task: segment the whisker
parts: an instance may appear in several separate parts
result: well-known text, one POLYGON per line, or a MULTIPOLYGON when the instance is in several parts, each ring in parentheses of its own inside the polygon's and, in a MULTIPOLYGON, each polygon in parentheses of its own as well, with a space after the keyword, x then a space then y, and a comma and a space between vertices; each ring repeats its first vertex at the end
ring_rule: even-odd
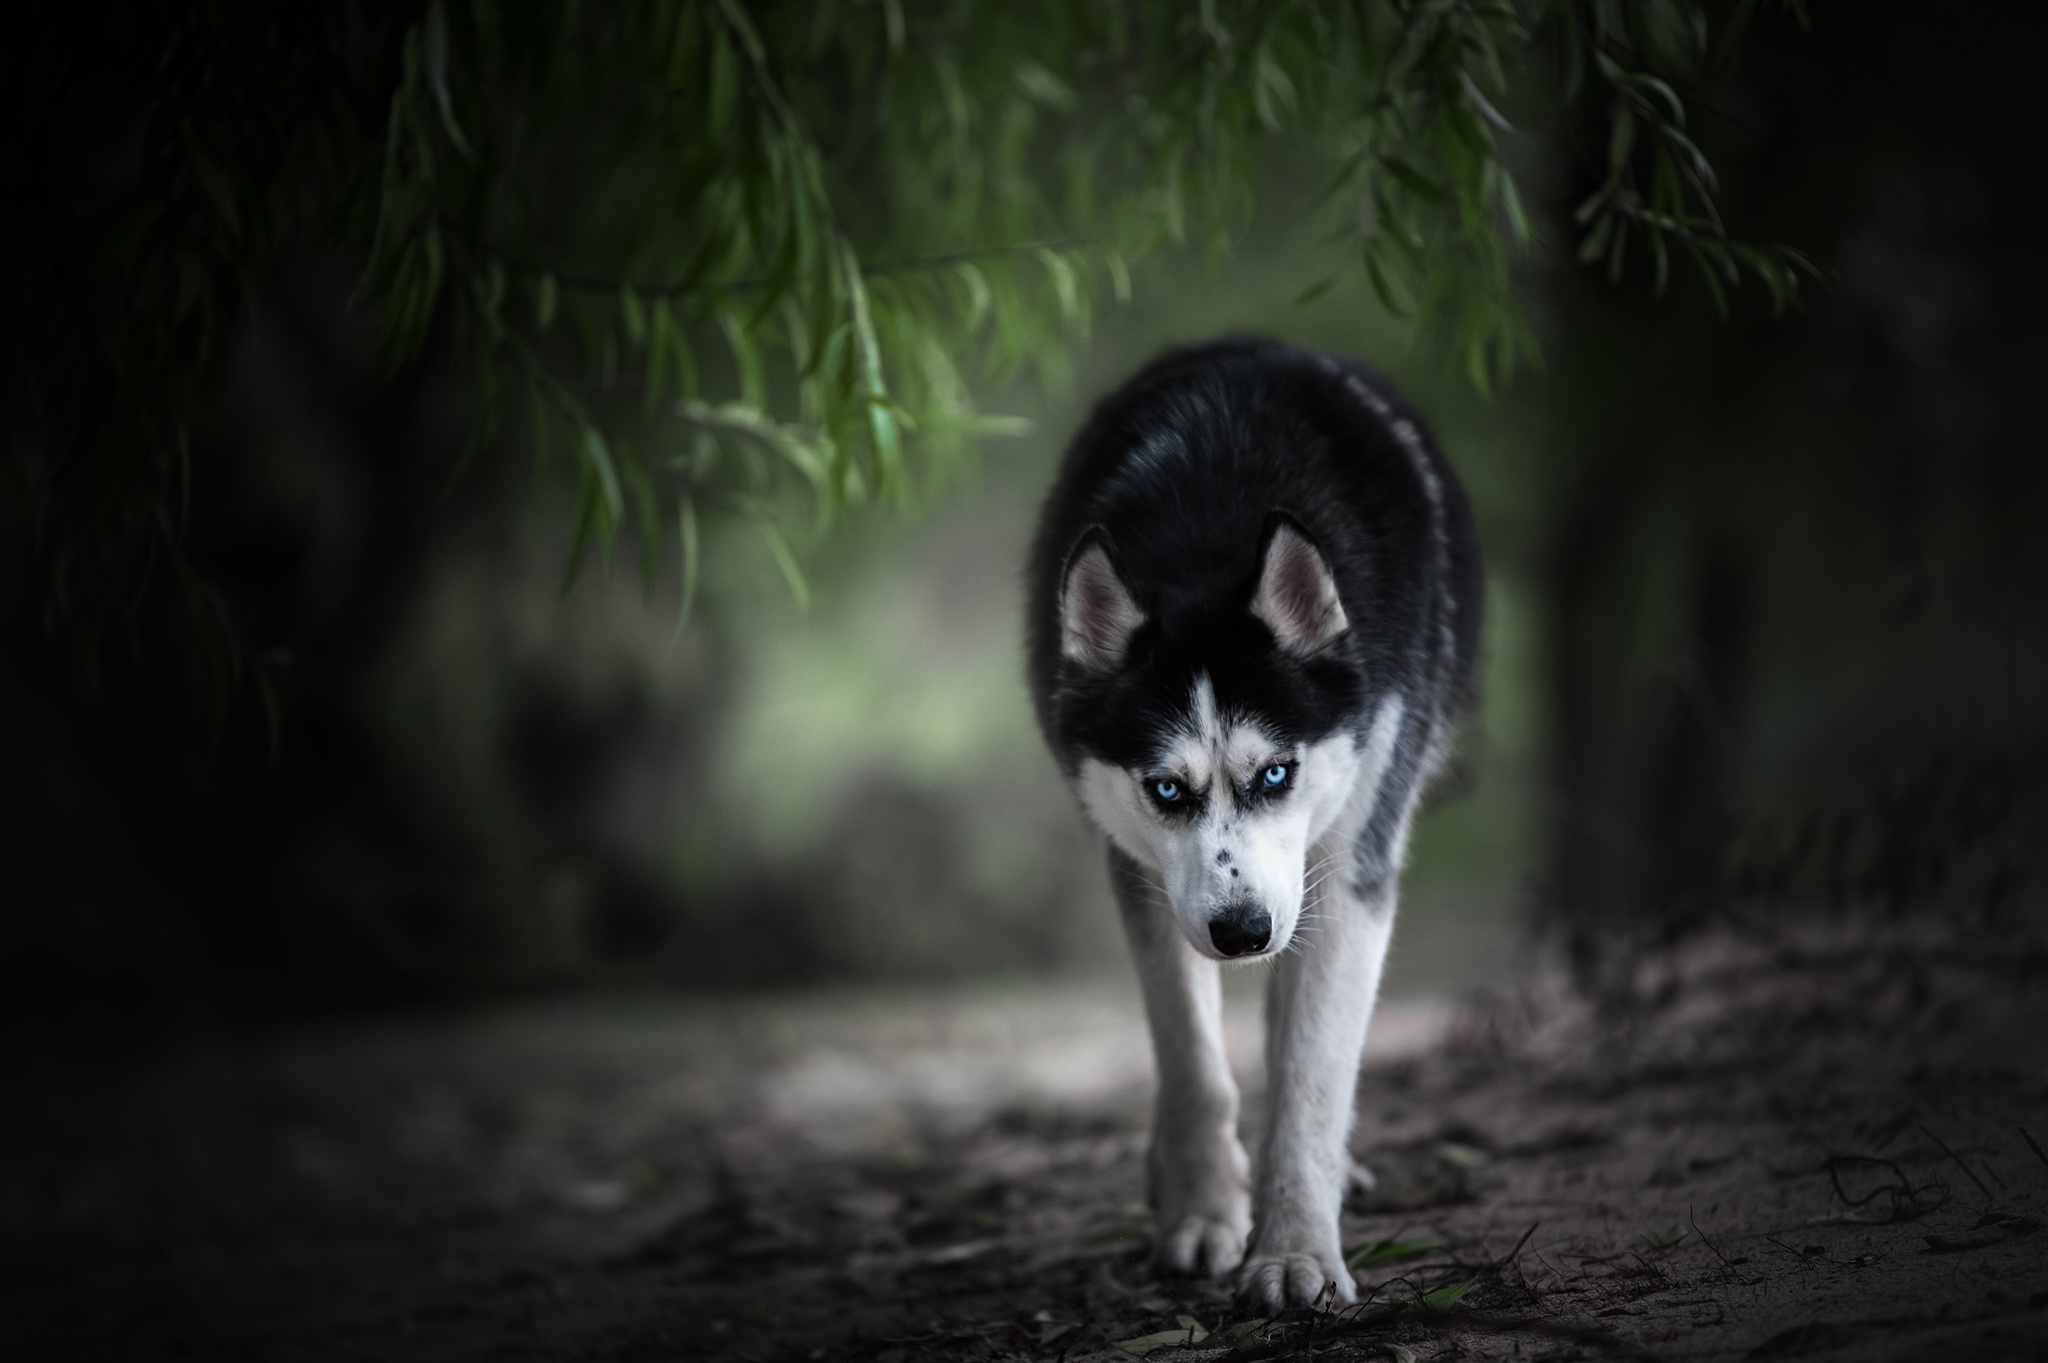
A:
POLYGON ((1329 916, 1305 910, 1297 921, 1295 932, 1287 947, 1280 954, 1295 950, 1300 945, 1319 935, 1318 931, 1329 916))
POLYGON ((1304 869, 1304 879, 1311 888, 1320 886, 1339 870, 1348 859, 1344 853, 1339 852, 1326 855, 1304 869))
POLYGON ((1339 868, 1334 868, 1303 887, 1303 893, 1304 899, 1319 891, 1335 877, 1339 868))

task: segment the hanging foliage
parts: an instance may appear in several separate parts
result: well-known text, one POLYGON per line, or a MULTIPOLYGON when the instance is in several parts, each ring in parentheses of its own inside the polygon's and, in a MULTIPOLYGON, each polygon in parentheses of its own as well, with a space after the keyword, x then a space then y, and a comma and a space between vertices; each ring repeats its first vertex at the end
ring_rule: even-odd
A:
POLYGON ((699 587, 699 526, 714 515, 751 521, 800 601, 806 593, 790 517, 826 524, 852 501, 908 506, 934 495, 977 439, 1018 429, 974 402, 981 384, 1031 366, 1054 376, 1104 300, 1129 298, 1132 263, 1166 243, 1197 242, 1220 254, 1251 217, 1261 150, 1282 138, 1308 155, 1350 227, 1330 252, 1331 273, 1361 269, 1384 305, 1454 352, 1482 390, 1536 352, 1515 297, 1512 258, 1537 232, 1503 150, 1534 90, 1598 112, 1608 133, 1600 189, 1576 208, 1579 257, 1621 277, 1633 244, 1662 290, 1674 252, 1692 258, 1716 299, 1750 273, 1784 306, 1811 268, 1793 251, 1738 242, 1719 217, 1713 169, 1687 130, 1685 88, 1717 79, 1754 7, 1679 0, 1230 0, 999 4, 970 0, 612 0, 604 4, 439 0, 396 13, 350 4, 282 9, 216 0, 105 35, 49 4, 28 24, 89 68, 18 71, 9 88, 21 160, 55 185, 66 136, 112 147, 87 187, 9 234, 10 410, 3 515, 20 585, 33 581, 51 628, 93 639, 133 624, 167 579, 226 677, 256 655, 183 554, 194 454, 223 345, 282 246, 316 243, 361 265, 357 304, 374 312, 387 371, 399 375, 431 352, 457 361, 475 403, 470 437, 446 476, 510 446, 575 469, 571 578, 593 549, 608 562, 629 541, 650 586, 668 563, 687 610, 699 587))

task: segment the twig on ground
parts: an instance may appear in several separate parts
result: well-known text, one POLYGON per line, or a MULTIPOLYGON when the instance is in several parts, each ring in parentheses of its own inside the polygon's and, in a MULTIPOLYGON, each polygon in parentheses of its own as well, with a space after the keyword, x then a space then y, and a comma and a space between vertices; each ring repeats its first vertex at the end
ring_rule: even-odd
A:
POLYGON ((1864 1206, 1883 1193, 1892 1194, 1895 1207, 1902 1200, 1913 1201, 1915 1189, 1898 1164, 1891 1160, 1875 1156, 1853 1155, 1829 1155, 1826 1166, 1836 1198, 1845 1206, 1853 1208, 1864 1206), (1898 1181, 1897 1186, 1880 1185, 1860 1198, 1851 1198, 1840 1183, 1840 1165, 1853 1163, 1881 1165, 1891 1170, 1898 1181))
POLYGON ((1639 1252, 1631 1250, 1627 1253, 1636 1260, 1644 1274, 1664 1279, 1668 1276, 1659 1268, 1650 1262, 1639 1252))
POLYGON ((1688 1221, 1693 1231, 1720 1262, 1733 1280, 1739 1282, 1743 1280, 1736 1273, 1733 1265, 1710 1240, 1698 1226, 1694 1216, 1694 1207, 1688 1204, 1688 1221))
POLYGON ((1923 1124, 1920 1128, 1923 1133, 1929 1136, 1969 1177, 1984 1194, 1988 1202, 1996 1199, 1989 1188, 1977 1174, 1949 1147, 1939 1137, 1923 1124))
POLYGON ((2020 1133, 2027 1144, 2044 1165, 2048 1167, 2048 1152, 2044 1152, 2041 1146, 2024 1127, 2018 1127, 2020 1133))
POLYGON ((1541 1224, 1540 1221, 1531 1225, 1523 1234, 1506 1256, 1494 1262, 1496 1269, 1506 1266, 1513 1262, 1541 1224))
POLYGON ((1810 1271, 1811 1265, 1808 1261, 1807 1256, 1773 1236, 1765 1236, 1764 1239, 1770 1244, 1791 1256, 1800 1264, 1803 1270, 1810 1271))
POLYGON ((1949 1186, 1937 1178, 1921 1185, 1914 1185, 1895 1161, 1869 1155, 1831 1155, 1824 1169, 1830 1178, 1836 1202, 1836 1211, 1812 1224, 1841 1221, 1879 1223, 1913 1220, 1946 1203, 1949 1186), (1875 1165, 1891 1171, 1895 1182, 1879 1185, 1861 1197, 1851 1197, 1843 1186, 1840 1178, 1843 1167, 1851 1165, 1875 1165), (1880 1218, 1861 1212, 1881 1194, 1888 1194, 1891 1202, 1880 1218))

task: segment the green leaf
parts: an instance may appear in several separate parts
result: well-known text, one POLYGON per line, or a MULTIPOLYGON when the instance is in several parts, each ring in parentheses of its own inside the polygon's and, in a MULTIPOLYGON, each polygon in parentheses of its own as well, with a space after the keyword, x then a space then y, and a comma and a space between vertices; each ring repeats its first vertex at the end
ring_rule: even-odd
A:
POLYGON ((628 459, 621 470, 635 516, 641 550, 640 559, 643 596, 651 599, 655 591, 659 573, 662 542, 662 507, 645 465, 637 460, 628 459))
POLYGON ((1071 263, 1061 254, 1045 247, 1038 247, 1036 254, 1050 276, 1063 320, 1070 325, 1077 325, 1081 319, 1081 309, 1076 277, 1071 263))
POLYGON ((1042 104, 1061 112, 1070 112, 1078 103, 1078 97, 1070 87, 1042 65, 1034 61, 1025 61, 1016 68, 1015 78, 1019 87, 1042 104))
POLYGON ((1356 1270, 1401 1262, 1443 1250, 1444 1245, 1434 1242, 1413 1242, 1390 1239, 1383 1239, 1369 1244, 1355 1246, 1345 1253, 1345 1262, 1356 1270))
POLYGON ((1396 180, 1420 198, 1435 204, 1448 204, 1452 198, 1444 189, 1423 173, 1398 156, 1389 155, 1383 158, 1380 164, 1396 180))
POLYGON ((1461 69, 1458 74, 1460 85, 1466 97, 1478 110, 1483 118, 1502 132, 1511 133, 1516 131, 1491 103, 1468 74, 1461 69))
POLYGON ((1645 1247, 1654 1250, 1668 1250, 1684 1240, 1689 1233, 1688 1227, 1673 1224, 1662 1228, 1656 1228, 1644 1233, 1640 1238, 1645 1247))
POLYGON ((569 593, 579 575, 596 519, 599 514, 596 480, 586 472, 580 481, 578 503, 571 544, 559 590, 564 597, 569 593))
POLYGON ((1590 263, 1601 258, 1605 252, 1616 221, 1615 216, 1610 213, 1599 217, 1582 241, 1577 258, 1581 264, 1590 263))
POLYGON ((1609 265, 1608 276, 1610 284, 1618 282, 1623 275, 1630 224, 1626 219, 1614 217, 1615 228, 1608 258, 1609 265))
POLYGON ((968 309, 963 324, 967 333, 971 335, 978 332, 990 313, 992 306, 992 296, 985 276, 978 266, 970 262, 960 262, 955 267, 955 271, 968 290, 968 309))
POLYGON ((1614 113, 1610 134, 1609 151, 1610 181, 1626 168, 1634 148, 1636 131, 1636 120, 1633 112, 1627 104, 1618 104, 1614 113))
POLYGON ((721 30, 713 41, 710 78, 706 90, 708 129, 713 138, 722 140, 730 134, 738 102, 738 77, 736 60, 726 34, 721 30))
POLYGON ((969 416, 959 423, 963 428, 979 436, 997 438, 1019 438, 1029 436, 1035 428, 1033 422, 1028 418, 1014 415, 977 413, 969 416))
POLYGON ((498 426, 501 377, 497 363, 488 346, 479 347, 476 368, 477 394, 477 410, 471 422, 469 433, 443 487, 441 498, 444 502, 453 492, 479 451, 493 440, 498 426))
POLYGON ((719 312, 719 322, 728 344, 740 385, 743 401, 755 410, 764 407, 766 402, 764 373, 759 352, 744 321, 736 311, 726 309, 719 312))
POLYGON ((766 60, 765 49, 760 36, 746 13, 735 0, 716 0, 718 9, 735 34, 739 37, 751 60, 758 65, 766 60))
POLYGON ((1638 72, 1631 77, 1630 84, 1636 88, 1649 91, 1665 103, 1671 123, 1682 129, 1686 123, 1686 112, 1682 101, 1674 89, 1665 81, 1651 74, 1638 72))
POLYGON ((776 422, 752 405, 744 403, 709 404, 685 398, 678 405, 678 413, 685 419, 699 425, 746 435, 766 445, 787 461, 817 489, 823 490, 829 481, 831 458, 826 443, 828 438, 799 426, 776 422))
POLYGON ((537 478, 547 460, 551 420, 546 405, 541 382, 529 373, 528 378, 528 390, 530 413, 530 434, 534 455, 534 471, 537 478))
POLYGON ((1499 180, 1499 185, 1501 200, 1515 237, 1519 242, 1528 243, 1535 239, 1534 231, 1516 182, 1510 174, 1503 172, 1499 180))
POLYGON ((1725 287, 1722 281, 1719 263, 1712 254, 1712 243, 1704 243, 1690 237, 1683 239, 1693 257, 1719 316, 1724 321, 1728 320, 1729 312, 1725 287))
POLYGON ((425 55, 427 72, 443 126, 451 142, 466 159, 473 161, 477 158, 456 119, 448 77, 449 38, 445 0, 432 0, 425 21, 425 55))
POLYGON ((678 517, 681 588, 674 639, 680 639, 689 622, 698 587, 700 547, 698 521, 695 498, 686 490, 678 496, 678 517))
POLYGON ((1119 304, 1129 304, 1132 298, 1131 281, 1128 266, 1124 257, 1120 252, 1112 250, 1107 254, 1106 263, 1112 283, 1113 295, 1119 304))
POLYGON ((1707 158, 1697 145, 1683 131, 1667 125, 1661 131, 1666 142, 1679 151, 1689 174, 1694 178, 1703 196, 1708 196, 1718 192, 1718 178, 1707 158))
POLYGON ((601 431, 594 425, 586 425, 583 430, 582 445, 583 453, 594 471, 601 489, 606 522, 600 525, 601 534, 611 524, 615 524, 623 517, 623 499, 618 475, 609 444, 601 431))
POLYGON ((1476 1278, 1461 1283, 1440 1288, 1422 1295, 1419 1299, 1421 1305, 1430 1310, 1443 1310, 1455 1305, 1463 1299, 1476 1284, 1476 1278))
POLYGON ((551 324, 556 313, 558 298, 556 278, 552 272, 542 272, 534 282, 534 293, 535 325, 537 330, 545 332, 551 324))
POLYGON ((619 298, 622 317, 629 337, 636 346, 645 344, 648 334, 648 325, 646 311, 636 291, 629 285, 622 285, 619 298))
POLYGON ((902 491, 901 450, 896 422, 883 378, 881 349, 877 340, 870 311, 869 298, 858 260, 849 244, 843 247, 844 272, 853 314, 853 334, 859 359, 861 384, 876 463, 876 490, 885 493, 902 491))
POLYGON ((1491 397, 1491 370, 1488 337, 1482 327, 1471 327, 1465 346, 1465 359, 1468 379, 1482 398, 1491 397))
POLYGON ((810 592, 802 570, 780 529, 771 517, 763 513, 755 517, 756 526, 784 579, 799 614, 807 614, 811 604, 810 592))
POLYGON ((1365 264, 1369 281, 1379 301, 1389 314, 1397 318, 1409 316, 1410 308, 1397 295, 1392 282, 1387 275, 1376 252, 1369 247, 1365 255, 1365 264))
POLYGON ((1337 282, 1333 275, 1313 283, 1298 293, 1292 300, 1294 306, 1299 307, 1305 306, 1324 296, 1337 282))
POLYGON ((1269 131, 1279 131, 1280 125, 1279 111, 1283 106, 1291 112, 1296 104, 1296 92, 1293 82, 1272 55, 1268 45, 1262 45, 1256 60, 1256 72, 1254 84, 1255 107, 1261 125, 1269 131))
POLYGON ((668 369, 671 350, 678 337, 669 303, 664 299, 657 299, 649 308, 647 331, 649 340, 643 398, 643 415, 651 416, 659 405, 668 369))
POLYGON ((1438 1142, 1435 1151, 1438 1157, 1449 1163, 1467 1168, 1480 1167, 1490 1162, 1491 1157, 1486 1151, 1470 1145, 1447 1140, 1438 1142))

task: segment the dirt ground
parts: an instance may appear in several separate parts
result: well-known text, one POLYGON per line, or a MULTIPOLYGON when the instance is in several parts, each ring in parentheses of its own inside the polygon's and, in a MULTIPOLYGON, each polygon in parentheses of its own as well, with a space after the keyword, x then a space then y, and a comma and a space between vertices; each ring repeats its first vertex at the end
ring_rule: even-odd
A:
MULTIPOLYGON (((1598 1010, 1546 973, 1466 1009, 1399 999, 1382 1009, 1361 1093, 1357 1149, 1381 1180, 1373 1204, 1346 1212, 1366 1300, 1346 1311, 1246 1319, 1214 1284, 1157 1276, 1147 1264, 1143 1172, 1149 1061, 1135 998, 1110 982, 709 1001, 591 1003, 140 1049, 47 1037, 12 1042, 0 1126, 0 1358, 37 1359, 1041 1360, 1472 1359, 2048 1359, 2048 949, 1924 922, 1883 930, 1727 930, 1645 958, 1624 995, 1598 1010)), ((1257 1008, 1241 991, 1229 1008, 1256 1115, 1257 1008)))

